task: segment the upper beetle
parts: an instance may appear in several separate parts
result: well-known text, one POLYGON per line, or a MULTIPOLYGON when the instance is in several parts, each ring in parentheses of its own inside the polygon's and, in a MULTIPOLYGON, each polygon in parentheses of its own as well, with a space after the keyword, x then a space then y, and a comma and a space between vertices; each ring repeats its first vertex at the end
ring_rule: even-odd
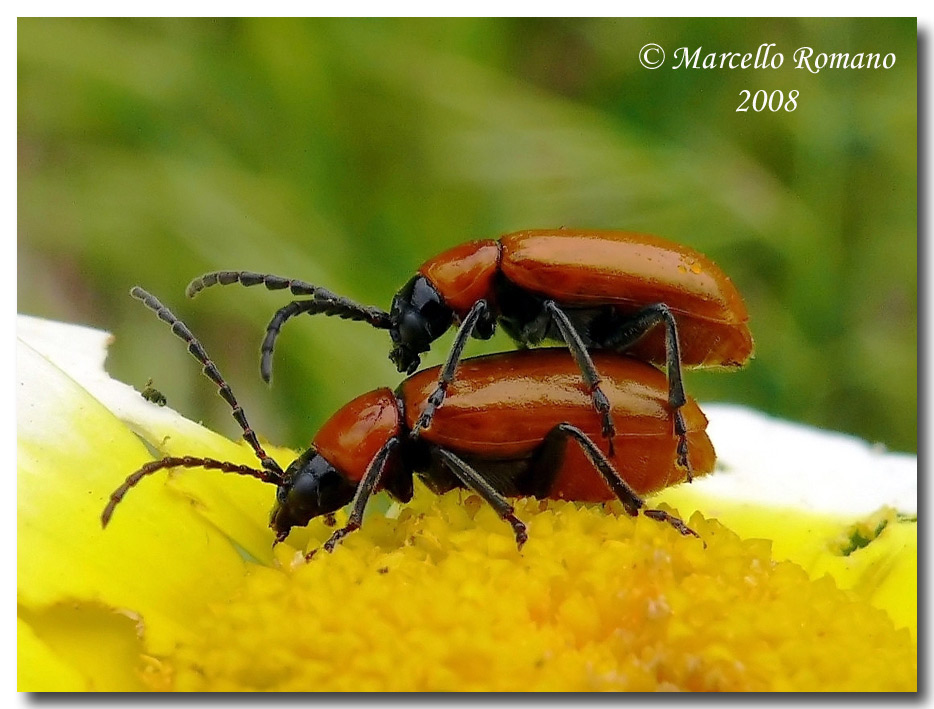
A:
MULTIPOLYGON (((128 490, 149 474, 171 467, 202 467, 253 476, 279 487, 270 523, 278 542, 285 539, 291 529, 354 502, 348 523, 332 535, 325 546, 330 551, 342 537, 360 526, 368 497, 381 487, 403 502, 413 495, 413 471, 423 476, 431 489, 438 493, 464 486, 480 494, 512 528, 520 548, 527 537, 526 527, 516 516, 506 496, 525 495, 586 501, 621 500, 628 512, 667 522, 684 534, 695 534, 681 520, 661 510, 646 509, 641 495, 684 480, 686 472, 674 463, 678 441, 669 428, 665 377, 659 370, 644 362, 607 353, 596 353, 613 414, 621 424, 618 436, 624 443, 618 469, 606 459, 607 442, 593 438, 599 432, 575 365, 561 350, 544 349, 467 359, 443 409, 437 411, 433 427, 417 438, 407 435, 428 406, 427 398, 436 383, 437 369, 426 370, 406 379, 395 392, 382 388, 356 398, 331 417, 317 433, 310 448, 283 470, 261 447, 231 389, 188 328, 153 296, 136 287, 132 292, 173 329, 203 366, 204 373, 218 385, 261 464, 261 469, 207 458, 169 457, 148 464, 132 474, 111 496, 101 518, 105 526, 128 490)), ((713 468, 715 454, 705 431, 707 420, 692 399, 682 407, 693 470, 704 474, 713 468)))
POLYGON ((412 430, 415 436, 430 425, 436 408, 442 403, 469 336, 485 340, 493 335, 496 322, 522 347, 537 345, 545 340, 560 340, 568 344, 602 420, 602 433, 609 441, 612 456, 613 419, 599 372, 587 350, 596 348, 624 352, 649 362, 667 365, 668 403, 674 417, 674 429, 679 438, 678 462, 688 468, 684 420, 680 410, 686 401, 680 366, 739 366, 747 361, 754 349, 744 302, 728 277, 707 257, 692 249, 653 236, 629 232, 559 229, 519 231, 494 239, 461 244, 425 262, 394 297, 389 312, 360 304, 303 281, 244 271, 215 271, 193 280, 186 289, 189 297, 214 284, 262 285, 271 290, 290 288, 292 295, 309 296, 280 308, 270 323, 262 347, 261 376, 269 382, 274 342, 285 320, 301 313, 335 315, 389 330, 393 343, 390 357, 401 372, 414 373, 430 344, 458 321, 461 325, 427 406, 412 430))

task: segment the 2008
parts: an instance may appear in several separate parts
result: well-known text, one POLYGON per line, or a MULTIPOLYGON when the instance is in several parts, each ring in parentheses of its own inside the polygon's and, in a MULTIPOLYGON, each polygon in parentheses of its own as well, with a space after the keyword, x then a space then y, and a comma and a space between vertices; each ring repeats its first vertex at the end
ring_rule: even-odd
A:
POLYGON ((772 112, 777 112, 781 110, 788 112, 794 111, 797 107, 797 99, 800 93, 796 89, 789 92, 787 100, 781 90, 775 90, 770 94, 763 90, 757 91, 754 95, 748 90, 740 90, 740 96, 745 96, 735 112, 748 112, 750 103, 754 112, 761 112, 767 109, 772 112))

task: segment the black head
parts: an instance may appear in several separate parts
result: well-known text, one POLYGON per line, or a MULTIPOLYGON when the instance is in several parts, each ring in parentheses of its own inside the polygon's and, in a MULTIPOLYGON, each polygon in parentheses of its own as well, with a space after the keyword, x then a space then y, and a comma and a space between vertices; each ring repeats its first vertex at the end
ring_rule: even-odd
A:
POLYGON ((429 350, 432 342, 446 332, 452 324, 454 317, 452 310, 444 303, 444 299, 424 275, 416 275, 397 293, 392 302, 390 313, 391 320, 390 333, 394 345, 389 355, 399 371, 411 374, 417 369, 420 363, 420 354, 429 350))
POLYGON ((350 502, 357 487, 313 449, 309 448, 285 470, 283 483, 278 487, 276 503, 270 518, 270 527, 275 531, 277 541, 284 541, 293 526, 304 526, 313 518, 336 511, 350 502))

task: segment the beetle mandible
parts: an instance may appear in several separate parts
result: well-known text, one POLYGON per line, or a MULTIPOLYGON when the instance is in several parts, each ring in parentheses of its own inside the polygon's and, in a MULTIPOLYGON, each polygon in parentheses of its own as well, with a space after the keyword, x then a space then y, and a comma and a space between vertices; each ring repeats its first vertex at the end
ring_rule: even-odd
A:
POLYGON ((269 290, 289 289, 295 296, 309 296, 280 308, 269 323, 261 351, 261 375, 270 381, 272 350, 282 325, 298 314, 322 314, 363 321, 389 331, 393 344, 390 356, 400 372, 413 373, 433 342, 457 322, 461 324, 427 405, 412 430, 413 437, 430 427, 437 408, 442 405, 468 338, 490 339, 497 323, 523 348, 549 340, 564 341, 569 347, 602 421, 602 434, 609 442, 612 457, 615 425, 609 401, 601 386, 601 374, 587 349, 623 351, 649 362, 667 366, 668 402, 679 443, 676 457, 691 479, 685 423, 681 409, 686 401, 681 366, 741 366, 751 357, 753 345, 744 302, 728 277, 706 255, 654 236, 622 231, 554 229, 519 231, 493 240, 475 241, 457 246, 425 262, 393 299, 389 312, 361 304, 304 281, 245 271, 216 271, 192 280, 186 291, 189 297, 212 285, 263 285, 269 290))
MULTIPOLYGON (((330 552, 342 538, 360 526, 369 495, 382 488, 404 503, 413 496, 413 473, 418 473, 437 494, 461 486, 477 492, 512 528, 519 548, 527 539, 526 526, 515 515, 507 495, 588 501, 620 500, 631 516, 639 513, 670 524, 682 533, 698 536, 679 519, 661 510, 647 508, 641 496, 685 479, 685 472, 673 462, 678 440, 670 431, 665 375, 645 362, 609 353, 594 354, 603 373, 613 415, 624 424, 617 435, 626 442, 622 475, 605 455, 606 441, 592 439, 598 432, 588 393, 581 385, 576 365, 561 350, 541 349, 466 359, 444 408, 438 410, 433 427, 415 439, 408 434, 428 405, 426 398, 436 384, 437 368, 425 370, 403 381, 398 390, 379 389, 354 399, 331 417, 314 438, 311 447, 283 470, 262 448, 234 394, 203 347, 186 326, 153 296, 137 286, 130 292, 169 325, 203 367, 203 373, 217 385, 260 463, 261 469, 203 457, 167 457, 144 465, 114 491, 102 514, 102 525, 107 526, 117 505, 141 479, 165 468, 200 467, 251 476, 277 486, 276 502, 269 523, 280 543, 294 526, 304 526, 315 517, 327 515, 352 502, 348 523, 333 533, 324 546, 330 552)), ((702 474, 713 469, 715 454, 705 431, 707 420, 692 399, 682 406, 693 469, 702 474)))

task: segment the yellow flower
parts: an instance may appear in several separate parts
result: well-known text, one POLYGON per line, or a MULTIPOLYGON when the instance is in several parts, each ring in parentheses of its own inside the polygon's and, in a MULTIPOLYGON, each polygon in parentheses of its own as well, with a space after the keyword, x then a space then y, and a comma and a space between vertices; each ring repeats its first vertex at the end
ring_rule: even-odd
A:
POLYGON ((830 573, 840 588, 850 589, 889 613, 899 628, 907 628, 917 638, 917 462, 914 456, 892 453, 850 437, 756 415, 738 407, 719 405, 704 406, 711 420, 710 432, 720 457, 717 474, 663 491, 653 499, 665 501, 689 516, 695 509, 719 521, 744 538, 772 539, 773 559, 797 562, 814 579, 830 573))
MULTIPOLYGON (((516 513, 529 525, 530 541, 519 553, 509 530, 475 495, 456 491, 439 498, 420 487, 412 504, 371 511, 363 527, 334 552, 303 563, 302 552, 317 547, 332 531, 317 520, 272 552, 267 520, 274 490, 255 479, 209 471, 162 472, 132 490, 103 531, 99 514, 116 484, 154 455, 194 454, 253 464, 251 450, 211 433, 102 374, 101 332, 22 319, 18 349, 18 634, 20 690, 566 690, 669 689, 706 690, 917 689, 916 616, 900 616, 892 601, 916 600, 916 525, 885 512, 857 534, 846 532, 856 519, 734 502, 684 486, 697 499, 675 503, 683 514, 700 508, 690 521, 703 543, 645 518, 630 519, 618 506, 520 500, 516 513)), ((292 459, 289 451, 270 450, 281 463, 292 459)))
MULTIPOLYGON (((158 654, 171 651, 178 639, 187 635, 200 606, 235 589, 244 575, 244 562, 222 527, 211 524, 182 488, 154 485, 140 495, 141 506, 128 506, 122 522, 103 534, 99 523, 102 504, 120 479, 152 457, 133 429, 23 339, 46 345, 33 322, 22 325, 17 352, 18 533, 19 689, 140 689, 137 669, 144 646, 137 634, 145 634, 145 650, 158 654)), ((163 443, 167 448, 191 446, 223 456, 241 453, 236 446, 161 408, 146 426, 134 430, 149 442, 163 443)), ((83 338, 93 337, 92 331, 74 327, 51 333, 80 356, 83 338)), ((251 529, 244 523, 239 540, 246 545, 252 537, 251 529)), ((217 493, 229 499, 238 493, 235 485, 217 493)), ((111 389, 126 386, 110 381, 111 389)))

